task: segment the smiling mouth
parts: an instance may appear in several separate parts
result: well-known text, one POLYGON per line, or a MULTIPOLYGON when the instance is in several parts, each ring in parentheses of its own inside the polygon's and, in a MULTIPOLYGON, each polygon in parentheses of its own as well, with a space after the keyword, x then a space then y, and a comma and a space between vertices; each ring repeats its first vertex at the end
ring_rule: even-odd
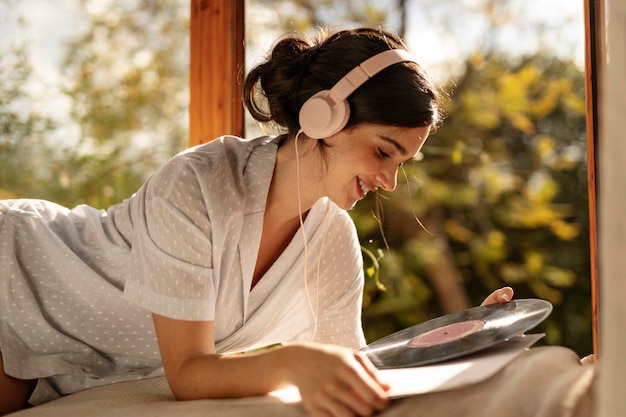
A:
POLYGON ((359 179, 358 182, 359 187, 362 195, 361 198, 364 198, 370 190, 371 189, 367 187, 363 181, 364 180, 359 179))

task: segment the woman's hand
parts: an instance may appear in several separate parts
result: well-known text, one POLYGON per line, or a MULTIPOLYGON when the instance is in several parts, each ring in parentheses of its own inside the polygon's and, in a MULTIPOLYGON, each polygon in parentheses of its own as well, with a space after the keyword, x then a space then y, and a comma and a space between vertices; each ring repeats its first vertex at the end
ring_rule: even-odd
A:
POLYGON ((377 370, 363 354, 352 350, 335 346, 314 344, 294 344, 283 348, 291 351, 289 355, 290 368, 293 372, 293 382, 299 389, 303 404, 310 415, 316 417, 370 416, 386 407, 388 403, 386 391, 390 388, 376 377, 377 370))
POLYGON ((505 287, 498 289, 491 293, 481 304, 481 306, 492 304, 501 303, 505 303, 509 301, 513 298, 514 292, 511 287, 505 287))

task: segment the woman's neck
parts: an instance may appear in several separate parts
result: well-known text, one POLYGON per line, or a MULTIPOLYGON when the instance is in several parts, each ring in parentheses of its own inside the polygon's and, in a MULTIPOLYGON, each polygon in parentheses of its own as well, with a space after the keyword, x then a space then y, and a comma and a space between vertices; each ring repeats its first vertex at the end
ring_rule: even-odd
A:
POLYGON ((278 149, 273 176, 270 186, 266 207, 266 214, 270 214, 272 218, 288 221, 298 218, 300 214, 305 215, 312 206, 322 195, 319 183, 320 175, 314 174, 320 170, 319 154, 314 147, 315 143, 310 140, 298 139, 296 152, 296 143, 294 139, 288 138, 278 149))

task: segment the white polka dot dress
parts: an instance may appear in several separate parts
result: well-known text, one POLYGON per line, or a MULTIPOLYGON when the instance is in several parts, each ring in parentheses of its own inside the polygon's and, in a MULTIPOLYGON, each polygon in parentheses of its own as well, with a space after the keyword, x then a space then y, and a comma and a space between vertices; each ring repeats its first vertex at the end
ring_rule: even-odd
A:
POLYGON ((44 200, 0 200, 0 345, 6 373, 17 378, 40 380, 30 402, 36 405, 62 395, 105 384, 163 375, 151 313, 183 320, 212 320, 215 324, 216 347, 220 353, 241 351, 278 343, 307 340, 357 347, 365 345, 360 320, 363 281, 361 252, 354 225, 347 214, 325 198, 315 203, 304 223, 306 254, 301 230, 252 291, 250 287, 260 241, 265 203, 276 158, 277 141, 267 137, 250 140, 227 136, 184 151, 160 168, 133 197, 105 211, 81 205, 71 210, 44 200))

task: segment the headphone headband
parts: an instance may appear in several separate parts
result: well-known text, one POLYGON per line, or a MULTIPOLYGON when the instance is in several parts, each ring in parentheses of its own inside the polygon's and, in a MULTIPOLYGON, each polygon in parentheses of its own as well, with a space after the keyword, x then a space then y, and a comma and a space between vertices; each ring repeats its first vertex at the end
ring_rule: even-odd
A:
POLYGON ((414 58, 407 51, 399 49, 392 49, 380 53, 369 58, 353 69, 334 85, 329 92, 329 97, 335 104, 348 98, 354 91, 377 73, 390 66, 400 62, 410 61, 415 62, 414 58))
POLYGON ((346 99, 359 87, 376 74, 389 66, 402 62, 416 62, 409 52, 401 49, 391 49, 377 54, 369 58, 354 68, 343 77, 329 90, 323 90, 309 98, 302 106, 299 115, 299 120, 302 131, 308 136, 312 138, 322 139, 341 131, 347 123, 350 113, 349 105, 346 99))

